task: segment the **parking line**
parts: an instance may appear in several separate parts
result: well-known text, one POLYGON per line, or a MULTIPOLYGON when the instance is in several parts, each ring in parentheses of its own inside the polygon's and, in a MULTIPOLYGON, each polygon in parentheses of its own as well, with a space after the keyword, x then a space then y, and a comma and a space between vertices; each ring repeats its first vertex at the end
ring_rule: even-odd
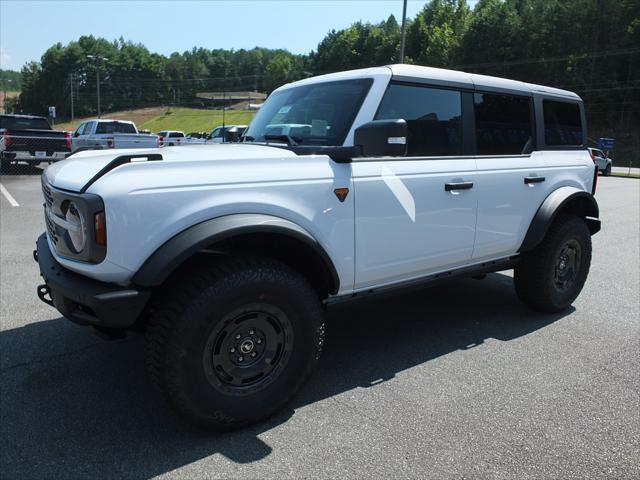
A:
POLYGON ((15 199, 9 192, 5 187, 4 185, 0 184, 0 191, 5 197, 13 207, 19 207, 19 204, 15 199))

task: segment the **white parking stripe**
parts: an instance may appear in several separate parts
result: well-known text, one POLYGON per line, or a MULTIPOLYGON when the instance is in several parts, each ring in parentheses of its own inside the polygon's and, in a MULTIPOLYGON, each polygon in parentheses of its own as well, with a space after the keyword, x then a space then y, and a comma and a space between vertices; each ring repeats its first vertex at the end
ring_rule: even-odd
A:
POLYGON ((13 207, 19 207, 19 204, 15 199, 9 192, 5 187, 4 185, 0 184, 0 191, 5 197, 13 207))

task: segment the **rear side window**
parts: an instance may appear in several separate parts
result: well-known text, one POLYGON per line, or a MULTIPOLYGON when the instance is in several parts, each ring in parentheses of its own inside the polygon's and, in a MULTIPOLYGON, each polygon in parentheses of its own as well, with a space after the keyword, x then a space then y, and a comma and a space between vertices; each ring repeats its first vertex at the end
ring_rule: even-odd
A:
POLYGON ((476 126, 476 143, 478 155, 516 155, 529 152, 533 145, 533 139, 532 116, 531 112, 532 104, 531 98, 520 96, 488 94, 474 94, 474 103, 476 126))
POLYGON ((543 100, 543 113, 544 119, 545 141, 546 145, 551 146, 578 146, 583 145, 583 135, 580 109, 577 103, 564 102, 560 101, 543 100))
POLYGON ((97 134, 101 134, 122 133, 133 134, 137 133, 135 127, 131 124, 127 123, 115 122, 100 122, 97 127, 96 132, 97 134))
POLYGON ((461 92, 451 90, 396 84, 391 84, 385 94, 375 119, 403 119, 407 121, 409 133, 408 144, 408 156, 445 156, 460 155, 462 151, 461 92))
POLYGON ((184 136, 184 134, 180 132, 173 132, 168 136, 171 138, 183 138, 184 136))

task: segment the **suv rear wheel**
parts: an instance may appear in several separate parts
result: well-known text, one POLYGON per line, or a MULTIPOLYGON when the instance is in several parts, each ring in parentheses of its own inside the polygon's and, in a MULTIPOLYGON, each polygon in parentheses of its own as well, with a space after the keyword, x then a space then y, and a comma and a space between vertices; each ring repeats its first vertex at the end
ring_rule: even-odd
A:
POLYGON ((526 305, 535 310, 547 312, 555 312, 565 309, 576 299, 583 287, 589 271, 591 259, 591 236, 584 219, 573 216, 560 216, 554 221, 541 244, 533 251, 525 255, 514 270, 514 282, 517 295, 526 305))
POLYGON ((148 331, 147 364, 154 379, 177 410, 199 425, 223 430, 235 428, 267 417, 281 408, 299 390, 319 359, 324 339, 324 315, 317 295, 305 279, 284 264, 262 257, 225 258, 222 262, 207 264, 175 281, 152 310, 148 331))

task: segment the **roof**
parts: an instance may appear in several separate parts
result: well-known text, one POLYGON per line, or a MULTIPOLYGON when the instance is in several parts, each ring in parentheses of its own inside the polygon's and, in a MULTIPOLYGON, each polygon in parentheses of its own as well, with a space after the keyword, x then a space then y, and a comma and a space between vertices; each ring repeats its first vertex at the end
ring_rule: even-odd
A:
POLYGON ((435 79, 436 84, 441 82, 451 86, 452 82, 460 85, 458 86, 486 91, 509 91, 515 93, 541 93, 571 97, 579 99, 578 95, 570 91, 498 77, 468 73, 459 71, 413 65, 399 64, 389 66, 395 79, 406 78, 407 80, 412 79, 422 79, 429 80, 429 83, 433 84, 435 79))
POLYGON ((396 64, 382 67, 376 67, 340 72, 313 77, 289 84, 285 87, 294 86, 323 81, 333 81, 367 77, 388 76, 390 72, 394 80, 445 86, 470 89, 474 90, 516 93, 529 95, 536 93, 568 97, 579 100, 579 96, 573 92, 550 87, 497 77, 476 74, 453 70, 405 64, 396 64))

